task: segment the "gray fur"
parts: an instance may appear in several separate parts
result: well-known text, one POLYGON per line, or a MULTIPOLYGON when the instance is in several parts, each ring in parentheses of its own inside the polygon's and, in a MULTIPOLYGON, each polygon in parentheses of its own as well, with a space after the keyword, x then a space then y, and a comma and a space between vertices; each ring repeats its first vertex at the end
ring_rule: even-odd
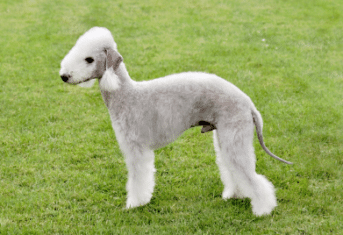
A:
POLYGON ((123 59, 119 52, 118 52, 111 48, 106 49, 106 51, 107 56, 106 59, 106 69, 112 68, 115 72, 119 66, 122 61, 123 63, 123 59))
POLYGON ((283 162, 292 164, 271 153, 264 144, 262 134, 262 118, 250 98, 234 85, 215 75, 197 72, 190 72, 170 75, 162 78, 141 82, 133 81, 129 75, 110 32, 106 29, 96 27, 85 33, 62 61, 60 74, 65 82, 72 84, 77 84, 95 78, 99 78, 99 86, 104 101, 108 109, 119 146, 124 154, 128 170, 128 178, 127 189, 128 193, 127 208, 144 205, 149 202, 152 196, 154 185, 154 150, 172 142, 186 130, 195 126, 202 126, 202 133, 213 131, 214 144, 217 156, 217 161, 224 186, 223 198, 238 197, 248 197, 252 199, 253 212, 257 215, 269 214, 276 205, 276 200, 273 186, 264 176, 258 175, 255 171, 255 158, 253 146, 254 124, 262 148, 271 156, 283 162), (85 64, 84 59, 87 55, 95 59, 94 64, 85 64))

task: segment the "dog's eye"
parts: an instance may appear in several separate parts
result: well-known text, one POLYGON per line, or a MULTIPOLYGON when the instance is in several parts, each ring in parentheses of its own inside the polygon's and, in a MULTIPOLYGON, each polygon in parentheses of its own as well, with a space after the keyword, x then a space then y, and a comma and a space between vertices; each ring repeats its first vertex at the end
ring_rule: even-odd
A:
POLYGON ((91 57, 87 57, 85 60, 86 62, 90 64, 91 63, 95 60, 91 57))

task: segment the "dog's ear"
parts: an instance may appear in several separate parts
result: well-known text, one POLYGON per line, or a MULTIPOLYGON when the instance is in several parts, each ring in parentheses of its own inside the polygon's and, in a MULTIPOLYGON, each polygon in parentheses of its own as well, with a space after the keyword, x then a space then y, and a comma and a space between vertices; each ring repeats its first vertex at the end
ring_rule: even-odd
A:
POLYGON ((108 49, 106 49, 106 70, 112 67, 114 72, 117 68, 118 68, 120 64, 123 60, 123 58, 118 52, 111 48, 108 49))

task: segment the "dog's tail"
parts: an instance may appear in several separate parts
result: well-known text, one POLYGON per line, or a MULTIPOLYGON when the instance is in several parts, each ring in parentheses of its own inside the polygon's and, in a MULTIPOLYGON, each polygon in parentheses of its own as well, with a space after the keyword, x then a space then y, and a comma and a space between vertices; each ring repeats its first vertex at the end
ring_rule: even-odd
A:
POLYGON ((262 147, 267 154, 276 159, 287 164, 292 164, 294 163, 285 160, 275 155, 265 146, 262 133, 263 123, 261 115, 257 110, 255 107, 252 110, 252 115, 254 123, 256 127, 256 131, 259 142, 262 147))

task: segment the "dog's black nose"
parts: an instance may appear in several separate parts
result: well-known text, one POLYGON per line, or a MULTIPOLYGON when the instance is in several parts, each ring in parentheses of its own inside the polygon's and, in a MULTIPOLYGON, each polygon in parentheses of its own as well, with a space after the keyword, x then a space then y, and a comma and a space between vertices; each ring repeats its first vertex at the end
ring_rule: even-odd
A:
POLYGON ((65 82, 67 82, 70 77, 69 75, 61 75, 62 80, 65 82))

